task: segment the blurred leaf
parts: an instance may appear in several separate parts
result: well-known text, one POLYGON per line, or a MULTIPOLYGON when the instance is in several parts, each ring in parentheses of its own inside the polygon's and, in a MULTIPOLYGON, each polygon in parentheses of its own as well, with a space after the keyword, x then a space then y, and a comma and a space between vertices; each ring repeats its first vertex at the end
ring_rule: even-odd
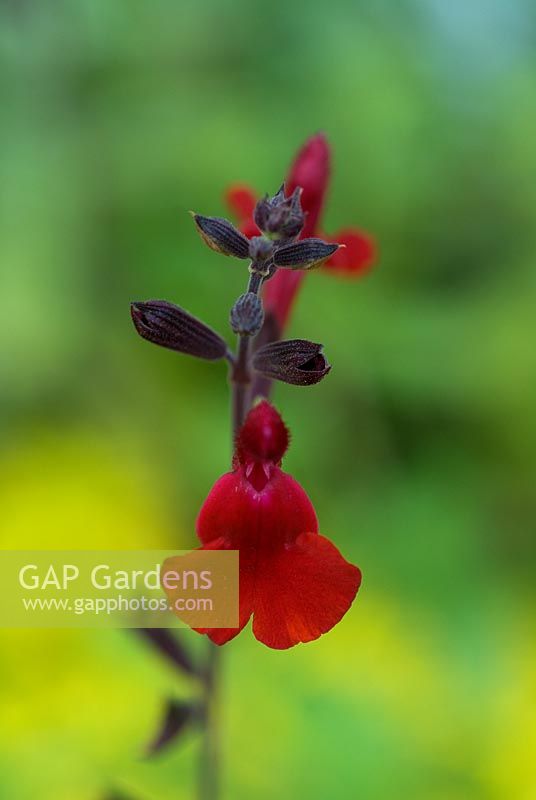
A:
POLYGON ((151 744, 147 747, 147 756, 153 756, 159 753, 177 741, 179 737, 183 734, 188 724, 196 719, 198 710, 197 704, 190 702, 185 702, 173 699, 167 701, 166 707, 160 728, 151 744))
POLYGON ((179 635, 171 630, 162 628, 156 628, 152 629, 136 629, 136 633, 152 645, 156 650, 176 667, 188 674, 197 677, 201 677, 201 672, 192 659, 187 649, 179 639, 179 635))

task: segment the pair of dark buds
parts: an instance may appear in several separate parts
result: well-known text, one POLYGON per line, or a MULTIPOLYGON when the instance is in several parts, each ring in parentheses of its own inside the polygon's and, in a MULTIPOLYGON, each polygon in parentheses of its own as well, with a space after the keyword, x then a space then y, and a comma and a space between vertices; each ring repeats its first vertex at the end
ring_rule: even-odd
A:
MULTIPOLYGON (((266 196, 257 203, 253 218, 263 235, 249 239, 225 219, 191 214, 203 241, 212 249, 221 254, 249 260, 250 285, 247 292, 239 297, 231 310, 230 319, 232 330, 241 337, 254 337, 261 330, 264 319, 263 305, 257 293, 262 283, 271 278, 278 268, 308 270, 318 267, 340 247, 315 238, 297 240, 306 219, 301 207, 301 189, 297 188, 290 197, 286 197, 284 184, 272 198, 266 196)), ((226 358, 233 364, 235 358, 224 341, 216 332, 181 308, 166 301, 155 300, 142 303, 133 303, 131 307, 133 320, 139 334, 149 341, 176 351, 211 360, 226 358)), ((297 385, 310 385, 318 382, 329 372, 330 367, 322 353, 322 345, 305 340, 296 339, 269 343, 256 349, 251 361, 252 368, 266 377, 297 385)))
MULTIPOLYGON (((132 317, 137 331, 144 339, 170 349, 208 360, 233 359, 225 340, 211 328, 181 308, 166 301, 155 300, 147 302, 131 303, 132 317)), ((251 364, 254 369, 265 377, 297 385, 311 385, 317 383, 328 373, 331 368, 322 353, 322 345, 305 340, 296 339, 273 342, 259 348, 253 355, 251 364)), ((249 298, 247 293, 240 298, 249 298)), ((256 295, 248 294, 257 299, 256 295)))

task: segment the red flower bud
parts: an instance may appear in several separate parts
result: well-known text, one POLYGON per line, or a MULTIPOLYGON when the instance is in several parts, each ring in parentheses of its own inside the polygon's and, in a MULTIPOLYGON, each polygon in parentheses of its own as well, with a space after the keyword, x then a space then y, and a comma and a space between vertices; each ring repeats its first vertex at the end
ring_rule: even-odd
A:
POLYGON ((281 417, 274 407, 266 401, 262 401, 250 411, 246 420, 237 437, 235 455, 239 463, 245 465, 250 461, 270 461, 279 465, 289 445, 289 433, 281 417))

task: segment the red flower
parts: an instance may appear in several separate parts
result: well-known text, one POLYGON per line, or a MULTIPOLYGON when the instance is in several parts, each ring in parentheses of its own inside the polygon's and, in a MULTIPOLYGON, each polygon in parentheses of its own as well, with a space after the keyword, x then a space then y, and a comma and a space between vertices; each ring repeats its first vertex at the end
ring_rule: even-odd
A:
MULTIPOLYGON (((375 245, 370 236, 356 228, 345 228, 330 237, 319 230, 320 217, 330 177, 330 147, 324 135, 318 134, 309 139, 299 152, 291 168, 285 188, 288 197, 298 185, 303 189, 301 204, 307 215, 301 238, 317 236, 329 242, 336 242, 344 245, 326 262, 325 269, 354 277, 360 276, 372 265, 375 255, 375 245)), ((264 305, 267 315, 271 313, 278 323, 280 335, 288 320, 292 305, 305 273, 301 271, 278 270, 274 277, 267 282, 264 288, 264 305)), ((226 201, 240 223, 240 230, 249 237, 258 236, 260 232, 253 220, 253 212, 257 199, 255 193, 247 186, 235 185, 226 192, 226 201)))
POLYGON ((249 412, 237 439, 232 471, 224 475, 215 483, 202 508, 197 521, 197 532, 205 550, 238 549, 240 561, 240 588, 239 628, 233 629, 202 629, 218 645, 224 644, 238 634, 253 614, 253 632, 256 638, 271 648, 286 649, 298 643, 314 640, 334 626, 348 610, 359 588, 361 577, 359 569, 346 561, 330 541, 318 533, 318 524, 314 508, 301 486, 280 468, 281 460, 288 446, 289 434, 278 412, 265 400, 249 412))

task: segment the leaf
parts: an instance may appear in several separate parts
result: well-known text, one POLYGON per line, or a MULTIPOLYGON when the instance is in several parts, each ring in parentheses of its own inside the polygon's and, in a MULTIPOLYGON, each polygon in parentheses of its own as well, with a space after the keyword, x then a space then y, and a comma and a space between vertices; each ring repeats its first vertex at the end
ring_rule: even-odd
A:
POLYGON ((171 699, 167 701, 166 706, 160 727, 154 739, 147 748, 146 754, 149 758, 164 750, 179 739, 186 729, 189 723, 193 722, 198 716, 198 707, 193 702, 171 699))
POLYGON ((136 631, 143 638, 152 645, 155 650, 169 661, 177 668, 189 675, 197 677, 201 677, 201 672, 176 634, 172 630, 161 628, 143 628, 136 631))

